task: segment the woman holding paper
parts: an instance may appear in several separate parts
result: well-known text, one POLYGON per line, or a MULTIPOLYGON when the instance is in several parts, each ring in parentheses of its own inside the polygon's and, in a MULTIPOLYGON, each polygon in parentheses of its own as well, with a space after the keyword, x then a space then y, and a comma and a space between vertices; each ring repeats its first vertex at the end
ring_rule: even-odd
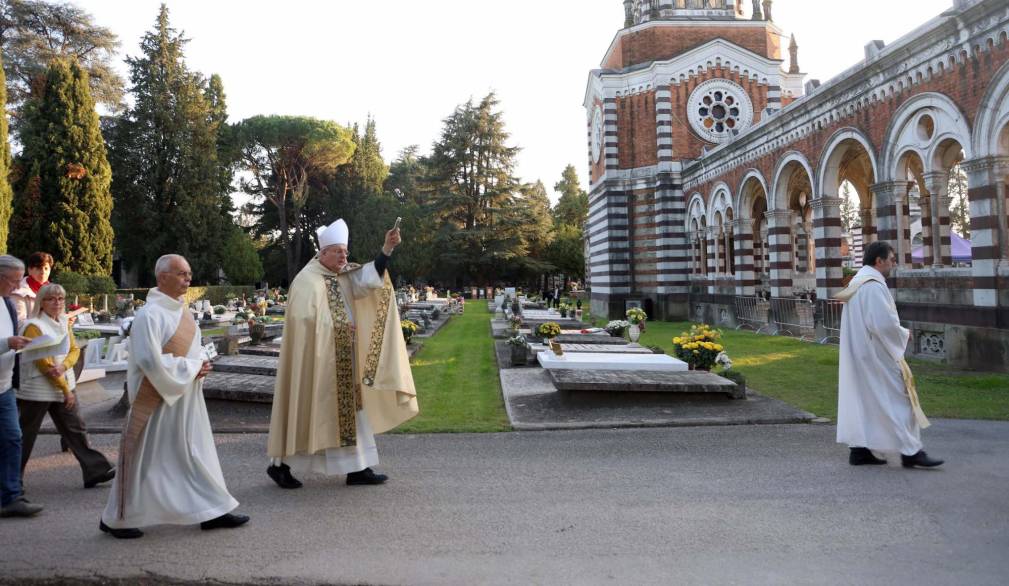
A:
POLYGON ((20 387, 17 392, 17 401, 22 432, 22 476, 44 417, 48 412, 55 426, 81 465, 85 489, 115 478, 115 468, 102 453, 92 448, 89 444, 84 423, 80 416, 74 392, 75 380, 73 369, 80 354, 64 311, 66 293, 62 286, 50 283, 38 291, 32 318, 24 325, 23 336, 38 340, 24 349, 20 387))

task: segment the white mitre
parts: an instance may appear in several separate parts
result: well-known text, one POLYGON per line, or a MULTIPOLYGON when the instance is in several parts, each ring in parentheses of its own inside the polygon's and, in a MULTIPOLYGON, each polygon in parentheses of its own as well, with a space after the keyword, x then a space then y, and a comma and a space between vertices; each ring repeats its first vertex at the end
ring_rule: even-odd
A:
POLYGON ((327 248, 329 246, 340 244, 347 246, 349 241, 349 229, 346 223, 343 219, 339 219, 328 226, 322 227, 317 230, 319 242, 320 250, 327 248))

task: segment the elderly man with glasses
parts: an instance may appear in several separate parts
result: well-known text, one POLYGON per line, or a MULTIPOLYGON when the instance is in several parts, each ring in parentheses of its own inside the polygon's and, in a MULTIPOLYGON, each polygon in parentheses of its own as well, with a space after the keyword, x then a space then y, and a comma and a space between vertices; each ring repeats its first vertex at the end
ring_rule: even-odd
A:
POLYGON ((18 286, 24 274, 24 264, 14 256, 2 255, 0 259, 0 294, 3 298, 6 311, 0 311, 0 506, 0 517, 27 517, 35 515, 42 510, 41 506, 28 502, 22 494, 21 471, 21 458, 22 438, 19 422, 14 388, 18 386, 18 366, 15 351, 24 348, 31 340, 18 334, 17 313, 9 297, 18 286))

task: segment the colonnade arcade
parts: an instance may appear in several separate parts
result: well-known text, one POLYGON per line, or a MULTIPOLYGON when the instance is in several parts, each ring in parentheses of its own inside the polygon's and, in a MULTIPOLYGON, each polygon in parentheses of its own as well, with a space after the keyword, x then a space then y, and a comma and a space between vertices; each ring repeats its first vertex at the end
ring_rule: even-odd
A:
MULTIPOLYGON (((864 244, 881 238, 896 246, 900 274, 921 276, 944 275, 974 277, 974 304, 995 306, 997 269, 1009 258, 1007 187, 1009 183, 1009 97, 1000 106, 983 111, 973 129, 952 101, 940 94, 928 93, 909 100, 893 115, 881 150, 859 129, 845 128, 834 132, 815 161, 798 151, 782 152, 768 175, 756 168, 747 169, 737 186, 717 179, 704 191, 689 192, 686 230, 691 251, 691 282, 709 282, 715 294, 714 283, 732 279, 736 295, 785 298, 814 295, 826 300, 843 287, 841 198, 846 186, 857 209, 854 220, 861 228, 864 244), (970 258, 955 258, 951 246, 953 191, 965 188, 969 203, 970 258)), ((1009 72, 1002 79, 1003 96, 1009 96, 1009 72)))

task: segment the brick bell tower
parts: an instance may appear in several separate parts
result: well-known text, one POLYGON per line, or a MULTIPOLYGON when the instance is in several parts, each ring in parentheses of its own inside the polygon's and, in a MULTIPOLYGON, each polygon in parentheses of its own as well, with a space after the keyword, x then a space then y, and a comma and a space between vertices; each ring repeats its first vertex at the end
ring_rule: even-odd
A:
POLYGON ((584 102, 587 111, 590 178, 590 213, 585 232, 587 241, 586 272, 591 290, 592 314, 622 317, 628 303, 641 302, 650 316, 660 319, 686 319, 690 279, 690 250, 687 234, 687 195, 683 189, 684 180, 702 171, 704 153, 728 142, 776 112, 801 94, 803 74, 783 69, 782 46, 787 40, 772 20, 772 0, 754 1, 746 12, 737 0, 624 0, 625 27, 616 33, 598 68, 590 72, 584 102))

